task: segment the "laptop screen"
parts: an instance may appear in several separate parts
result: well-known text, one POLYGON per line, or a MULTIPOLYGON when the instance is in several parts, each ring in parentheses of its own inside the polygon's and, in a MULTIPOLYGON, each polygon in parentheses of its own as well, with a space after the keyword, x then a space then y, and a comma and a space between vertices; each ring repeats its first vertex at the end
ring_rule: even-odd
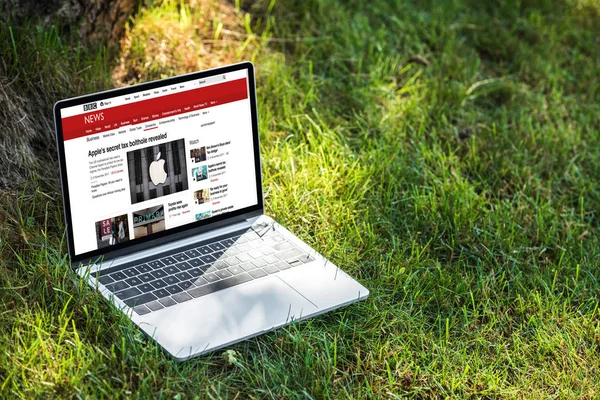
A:
POLYGON ((64 170, 66 174, 72 241, 71 252, 78 255, 117 246, 136 242, 143 238, 157 237, 183 226, 199 226, 239 210, 258 205, 259 199, 255 143, 253 136, 251 93, 254 93, 247 67, 190 79, 160 81, 127 89, 100 94, 91 101, 61 108, 59 116, 64 150, 64 170))

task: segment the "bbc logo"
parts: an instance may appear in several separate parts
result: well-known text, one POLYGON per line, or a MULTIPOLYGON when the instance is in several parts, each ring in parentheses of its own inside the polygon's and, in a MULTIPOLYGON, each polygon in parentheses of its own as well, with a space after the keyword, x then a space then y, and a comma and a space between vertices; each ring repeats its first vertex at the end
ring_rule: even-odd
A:
POLYGON ((84 111, 88 111, 97 109, 97 102, 93 102, 95 103, 91 103, 83 105, 83 107, 84 111))

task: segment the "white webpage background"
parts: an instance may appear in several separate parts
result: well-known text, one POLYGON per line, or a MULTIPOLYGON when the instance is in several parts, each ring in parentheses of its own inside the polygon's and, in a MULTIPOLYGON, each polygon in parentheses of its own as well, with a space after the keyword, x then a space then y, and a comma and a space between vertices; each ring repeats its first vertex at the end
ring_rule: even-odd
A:
MULTIPOLYGON (((110 137, 103 137, 99 140, 88 142, 86 137, 69 140, 64 143, 73 232, 74 250, 76 255, 98 249, 95 222, 128 213, 129 240, 134 240, 134 232, 132 212, 141 210, 158 205, 164 205, 166 230, 180 225, 195 222, 195 214, 211 208, 194 205, 193 191, 207 187, 228 184, 228 195, 213 207, 214 210, 233 205, 229 212, 257 204, 257 197, 250 101, 243 100, 175 116, 176 121, 148 131, 127 132, 110 137), (185 142, 186 159, 188 178, 188 190, 137 203, 131 204, 127 158, 127 152, 184 138, 185 142), (127 141, 159 135, 167 132, 167 138, 156 142, 139 145, 111 153, 122 157, 123 165, 119 168, 124 172, 93 180, 98 181, 122 178, 122 182, 112 187, 115 189, 123 187, 123 191, 100 197, 92 198, 91 186, 92 176, 89 171, 89 162, 88 151, 101 147, 109 147, 127 141), (189 158, 190 150, 201 147, 227 142, 231 142, 227 147, 229 154, 214 161, 227 161, 225 174, 218 177, 216 182, 211 182, 210 172, 208 180, 197 182, 192 181, 192 168, 196 166, 189 158), (169 218, 168 204, 182 199, 191 212, 176 218, 169 218), (181 118, 196 113, 201 115, 188 119, 181 118), (201 124, 213 121, 216 123, 201 128, 201 124), (199 144, 189 145, 192 140, 199 140, 199 144)), ((212 160, 207 159, 206 163, 197 163, 210 165, 212 160)), ((105 154, 95 158, 106 158, 105 154)))

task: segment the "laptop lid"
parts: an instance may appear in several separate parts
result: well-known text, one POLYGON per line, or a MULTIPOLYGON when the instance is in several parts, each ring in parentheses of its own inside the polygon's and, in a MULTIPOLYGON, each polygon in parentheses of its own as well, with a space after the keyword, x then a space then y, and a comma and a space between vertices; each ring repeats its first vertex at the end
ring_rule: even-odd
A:
POLYGON ((68 246, 72 264, 86 263, 99 257, 112 258, 200 233, 263 213, 263 204, 254 69, 251 63, 246 62, 228 66, 60 101, 55 104, 54 113, 68 246))

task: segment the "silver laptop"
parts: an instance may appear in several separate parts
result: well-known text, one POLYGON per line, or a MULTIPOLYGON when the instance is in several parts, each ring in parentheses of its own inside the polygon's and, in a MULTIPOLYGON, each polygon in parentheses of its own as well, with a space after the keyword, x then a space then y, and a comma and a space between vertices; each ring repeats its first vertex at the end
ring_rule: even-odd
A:
POLYGON ((183 360, 244 340, 289 323, 311 317, 365 298, 368 290, 264 213, 254 69, 248 62, 61 101, 54 108, 69 256, 74 270, 174 358, 183 360))

